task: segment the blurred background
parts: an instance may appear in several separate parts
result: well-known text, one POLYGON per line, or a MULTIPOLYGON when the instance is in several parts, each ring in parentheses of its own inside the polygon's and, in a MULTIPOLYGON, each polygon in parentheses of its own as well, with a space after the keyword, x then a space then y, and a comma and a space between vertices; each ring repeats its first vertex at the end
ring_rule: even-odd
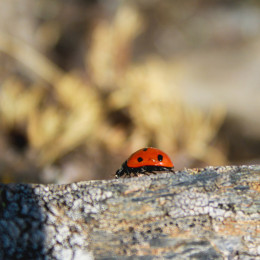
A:
POLYGON ((203 167, 208 165, 253 164, 260 163, 260 1, 217 0, 176 1, 142 0, 125 1, 107 0, 93 1, 23 0, 1 0, 0 5, 0 181, 5 183, 14 182, 65 183, 83 180, 112 178, 115 172, 131 153, 143 147, 152 146, 161 149, 171 157, 177 170, 190 167, 203 167))

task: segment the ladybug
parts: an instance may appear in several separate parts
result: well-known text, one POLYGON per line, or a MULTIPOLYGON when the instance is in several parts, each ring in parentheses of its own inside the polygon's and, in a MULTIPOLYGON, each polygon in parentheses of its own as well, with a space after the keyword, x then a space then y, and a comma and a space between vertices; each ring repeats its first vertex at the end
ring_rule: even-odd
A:
POLYGON ((143 174, 148 175, 152 173, 155 174, 159 171, 159 172, 163 171, 168 172, 174 172, 173 170, 174 166, 171 160, 167 154, 160 150, 156 148, 150 147, 146 148, 143 148, 139 150, 134 153, 124 162, 119 170, 117 170, 116 175, 115 173, 116 178, 127 177, 140 176, 138 175, 143 174))

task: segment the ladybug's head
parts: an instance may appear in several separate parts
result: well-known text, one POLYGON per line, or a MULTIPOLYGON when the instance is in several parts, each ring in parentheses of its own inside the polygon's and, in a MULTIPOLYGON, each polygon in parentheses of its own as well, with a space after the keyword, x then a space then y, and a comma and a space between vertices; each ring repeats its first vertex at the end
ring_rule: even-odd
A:
POLYGON ((116 178, 120 178, 121 177, 128 172, 127 167, 127 161, 126 161, 121 165, 120 169, 117 170, 115 176, 116 178))

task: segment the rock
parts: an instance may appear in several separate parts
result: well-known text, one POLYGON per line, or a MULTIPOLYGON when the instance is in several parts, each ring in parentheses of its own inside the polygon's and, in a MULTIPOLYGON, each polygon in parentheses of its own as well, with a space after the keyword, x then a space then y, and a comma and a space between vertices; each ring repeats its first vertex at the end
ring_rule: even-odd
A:
POLYGON ((238 166, 209 167, 202 169, 186 169, 175 174, 169 173, 125 179, 117 179, 106 181, 92 181, 75 183, 66 185, 13 184, 5 185, 0 183, 0 259, 125 259, 129 256, 140 259, 260 259, 260 165, 238 166))

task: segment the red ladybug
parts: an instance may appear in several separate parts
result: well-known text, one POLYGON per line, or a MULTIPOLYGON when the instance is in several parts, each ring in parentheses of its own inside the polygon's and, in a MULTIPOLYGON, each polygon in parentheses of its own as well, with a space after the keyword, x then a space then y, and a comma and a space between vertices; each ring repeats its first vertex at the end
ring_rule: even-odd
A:
POLYGON ((156 173, 157 171, 174 172, 173 170, 174 166, 169 156, 162 151, 156 148, 148 147, 149 148, 144 148, 139 150, 134 153, 123 163, 121 167, 116 173, 116 178, 125 177, 139 176, 139 174, 144 174, 148 175, 151 173, 156 173))

